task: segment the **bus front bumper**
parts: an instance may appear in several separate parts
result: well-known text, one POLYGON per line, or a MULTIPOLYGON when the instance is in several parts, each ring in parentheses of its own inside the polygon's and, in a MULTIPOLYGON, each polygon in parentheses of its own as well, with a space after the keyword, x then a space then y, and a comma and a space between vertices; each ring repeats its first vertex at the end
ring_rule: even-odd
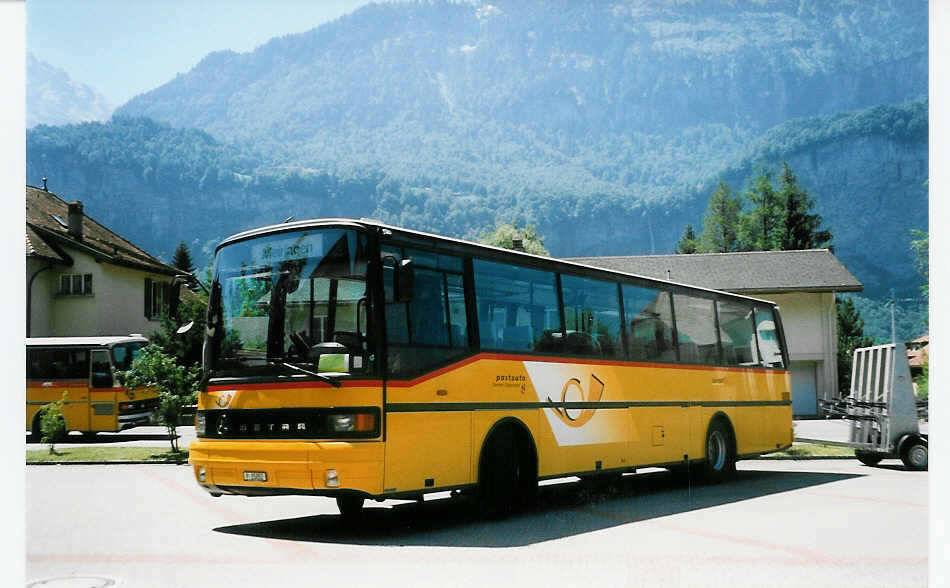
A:
POLYGON ((211 494, 239 494, 251 496, 293 494, 332 495, 356 492, 372 496, 382 494, 384 449, 381 442, 307 441, 292 441, 212 440, 198 439, 189 445, 189 460, 198 484, 211 494))

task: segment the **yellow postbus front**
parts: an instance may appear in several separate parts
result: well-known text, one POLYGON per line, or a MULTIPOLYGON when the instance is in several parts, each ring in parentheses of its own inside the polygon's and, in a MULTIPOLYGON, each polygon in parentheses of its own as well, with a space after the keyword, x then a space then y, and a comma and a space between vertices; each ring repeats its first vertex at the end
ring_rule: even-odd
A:
POLYGON ((352 227, 295 228, 292 224, 287 230, 265 235, 238 235, 220 248, 216 257, 209 312, 204 364, 209 382, 199 396, 196 423, 197 440, 190 445, 190 458, 197 480, 213 494, 229 493, 246 494, 305 493, 336 494, 343 504, 365 494, 375 495, 381 492, 383 449, 383 387, 374 346, 373 327, 381 321, 374 313, 369 263, 369 237, 352 227))

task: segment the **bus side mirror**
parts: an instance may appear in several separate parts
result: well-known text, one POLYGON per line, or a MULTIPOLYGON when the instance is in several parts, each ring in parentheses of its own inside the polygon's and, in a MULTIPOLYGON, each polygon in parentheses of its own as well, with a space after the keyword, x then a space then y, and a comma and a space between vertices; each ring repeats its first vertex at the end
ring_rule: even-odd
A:
POLYGON ((394 292, 395 301, 400 302, 408 302, 413 298, 414 280, 414 267, 410 259, 403 259, 397 267, 395 275, 394 292))

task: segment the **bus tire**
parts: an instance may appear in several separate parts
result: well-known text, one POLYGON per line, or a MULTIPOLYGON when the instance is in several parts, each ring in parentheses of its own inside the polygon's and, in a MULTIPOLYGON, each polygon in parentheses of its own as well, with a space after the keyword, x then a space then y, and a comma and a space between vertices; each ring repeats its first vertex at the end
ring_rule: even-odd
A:
POLYGON ((520 426, 508 421, 493 428, 483 446, 479 462, 478 496, 480 513, 487 518, 502 518, 537 503, 537 458, 529 434, 520 426))
POLYGON ((31 442, 38 443, 40 442, 42 437, 41 422, 41 411, 37 411, 34 416, 32 420, 31 427, 31 442))
POLYGON ((883 454, 871 451, 863 450, 859 450, 855 449, 855 457, 864 465, 872 467, 876 466, 883 458, 883 454))
POLYGON ((907 470, 914 471, 926 471, 928 468, 928 445, 918 438, 905 442, 901 452, 901 459, 907 470))
POLYGON ((730 427, 724 418, 716 418, 711 422, 707 431, 705 446, 705 457, 702 467, 702 480, 708 484, 717 484, 735 475, 736 452, 734 436, 730 427))
POLYGON ((344 518, 357 518, 362 512, 364 501, 364 497, 357 495, 348 495, 350 494, 336 497, 337 506, 340 513, 344 518))

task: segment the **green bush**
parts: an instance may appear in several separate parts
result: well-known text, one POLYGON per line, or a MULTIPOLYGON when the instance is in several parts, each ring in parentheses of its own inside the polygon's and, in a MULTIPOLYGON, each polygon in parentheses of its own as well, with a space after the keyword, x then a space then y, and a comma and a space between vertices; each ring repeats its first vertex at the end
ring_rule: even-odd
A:
POLYGON ((60 400, 46 404, 40 410, 40 420, 41 442, 49 444, 49 453, 55 453, 55 442, 65 437, 66 433, 66 422, 61 408, 65 405, 68 396, 68 392, 64 392, 60 400))
POLYGON ((140 354, 132 363, 130 370, 120 373, 120 378, 127 390, 145 387, 157 390, 159 397, 159 406, 157 410, 158 421, 167 429, 173 453, 179 451, 176 430, 184 407, 195 402, 201 370, 199 366, 185 367, 179 364, 175 358, 165 353, 157 345, 151 344, 141 350, 140 354))

